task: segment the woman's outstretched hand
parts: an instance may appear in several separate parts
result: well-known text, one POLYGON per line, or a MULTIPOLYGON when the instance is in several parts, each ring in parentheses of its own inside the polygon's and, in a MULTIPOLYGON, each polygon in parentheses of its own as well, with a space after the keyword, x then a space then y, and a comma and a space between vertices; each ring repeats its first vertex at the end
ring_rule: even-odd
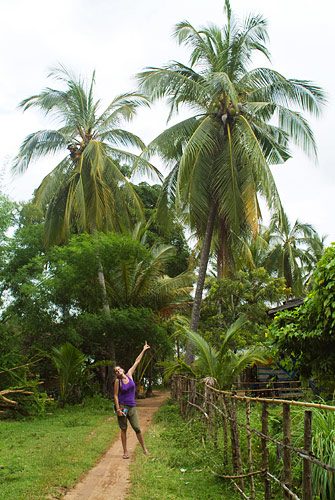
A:
POLYGON ((145 350, 150 349, 150 347, 146 342, 143 348, 143 351, 147 351, 145 350))

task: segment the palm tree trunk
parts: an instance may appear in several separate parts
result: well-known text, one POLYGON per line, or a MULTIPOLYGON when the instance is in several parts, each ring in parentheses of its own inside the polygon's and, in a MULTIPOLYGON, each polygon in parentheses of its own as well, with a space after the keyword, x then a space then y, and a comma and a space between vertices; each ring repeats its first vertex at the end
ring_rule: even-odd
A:
POLYGON ((110 308, 109 306, 107 294, 105 280, 103 268, 101 261, 99 259, 98 264, 98 280, 101 286, 103 303, 103 307, 106 314, 106 316, 110 317, 110 308))
MULTIPOLYGON (((227 248, 227 227, 225 223, 226 222, 222 222, 220 229, 219 244, 217 252, 217 280, 223 279, 227 274, 227 257, 228 253, 227 248)), ((222 312, 222 300, 220 297, 218 300, 218 315, 220 319, 222 312)), ((219 318, 219 325, 222 326, 222 322, 219 318)))
MULTIPOLYGON (((213 231, 216 212, 216 205, 214 201, 212 201, 209 210, 206 229, 202 247, 199 271, 195 295, 193 303, 190 326, 191 330, 197 331, 200 318, 200 310, 204 285, 206 274, 213 231)), ((194 360, 194 355, 192 347, 190 343, 187 344, 185 362, 190 365, 194 360)))

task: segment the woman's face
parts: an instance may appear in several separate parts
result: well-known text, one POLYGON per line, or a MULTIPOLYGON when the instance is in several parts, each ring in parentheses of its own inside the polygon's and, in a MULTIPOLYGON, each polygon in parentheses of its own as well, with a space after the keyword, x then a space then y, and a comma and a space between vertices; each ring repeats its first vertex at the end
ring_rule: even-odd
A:
POLYGON ((119 366, 116 366, 114 369, 115 374, 117 378, 122 378, 123 374, 124 374, 124 370, 119 366))

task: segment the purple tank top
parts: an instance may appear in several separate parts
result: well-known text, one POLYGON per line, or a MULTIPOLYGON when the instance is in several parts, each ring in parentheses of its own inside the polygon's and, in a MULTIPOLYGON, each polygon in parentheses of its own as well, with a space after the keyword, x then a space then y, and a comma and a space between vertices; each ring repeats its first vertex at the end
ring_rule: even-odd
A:
POLYGON ((118 397, 120 406, 121 404, 133 407, 136 406, 135 399, 135 384, 133 380, 128 376, 126 375, 128 379, 128 383, 126 385, 121 379, 121 383, 119 389, 119 393, 118 397))

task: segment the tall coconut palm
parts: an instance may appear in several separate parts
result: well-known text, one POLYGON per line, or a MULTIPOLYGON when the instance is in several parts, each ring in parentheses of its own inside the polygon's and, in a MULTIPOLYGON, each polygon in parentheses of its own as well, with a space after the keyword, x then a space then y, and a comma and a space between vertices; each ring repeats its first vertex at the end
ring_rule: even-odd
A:
MULTIPOLYGON (((45 177, 35 193, 35 201, 46 208, 45 239, 47 244, 59 243, 67 241, 72 230, 92 233, 96 231, 121 230, 122 226, 130 225, 131 213, 135 213, 138 218, 143 218, 141 202, 130 184, 119 169, 119 162, 133 164, 136 154, 123 150, 124 146, 130 146, 142 150, 145 146, 139 137, 121 128, 121 122, 132 119, 139 106, 148 105, 148 99, 137 93, 129 93, 118 96, 99 114, 100 100, 94 100, 93 94, 95 79, 94 72, 89 84, 73 75, 65 68, 61 66, 51 72, 50 76, 56 79, 64 89, 47 88, 39 94, 28 98, 21 102, 20 106, 25 111, 31 108, 37 108, 60 124, 59 129, 35 131, 25 139, 13 164, 14 172, 24 172, 33 160, 65 151, 66 155, 49 174, 45 177)), ((110 314, 103 270, 100 264, 98 276, 101 286, 106 314, 110 314)), ((142 159, 140 163, 143 169, 150 168, 150 164, 142 159)), ((110 356, 115 359, 114 347, 112 342, 110 356)))
MULTIPOLYGON (((128 121, 133 118, 138 107, 148 105, 148 99, 137 93, 129 93, 118 96, 99 114, 100 100, 94 100, 95 73, 88 86, 82 78, 77 78, 62 66, 50 72, 50 76, 60 82, 64 89, 45 88, 40 94, 24 99, 19 105, 25 111, 34 107, 39 109, 60 124, 59 128, 52 130, 43 130, 32 133, 25 139, 13 164, 13 172, 25 172, 32 161, 37 160, 41 157, 66 151, 66 155, 51 172, 45 177, 35 193, 35 201, 46 207, 45 239, 48 244, 63 242, 69 238, 71 229, 74 228, 79 232, 118 230, 129 222, 131 204, 137 217, 142 217, 141 204, 130 184, 120 171, 119 162, 132 164, 137 156, 123 149, 126 145, 143 150, 144 145, 139 137, 121 128, 122 121, 128 121)), ((150 167, 143 159, 140 164, 145 169, 150 167)))
POLYGON ((246 227, 255 232, 261 215, 257 195, 264 195, 270 207, 280 209, 280 202, 269 164, 285 162, 290 156, 289 143, 291 139, 311 156, 316 155, 316 146, 312 132, 306 120, 296 108, 318 115, 325 99, 322 90, 310 82, 285 78, 276 71, 268 68, 248 69, 254 52, 259 52, 269 59, 269 53, 265 45, 268 37, 266 22, 261 16, 249 16, 242 24, 231 14, 230 3, 226 0, 227 23, 221 31, 215 24, 198 30, 185 20, 176 26, 175 35, 179 43, 191 48, 190 66, 175 61, 161 68, 150 68, 138 75, 141 88, 153 99, 168 97, 171 117, 183 105, 193 111, 194 115, 167 129, 154 140, 146 150, 146 154, 157 153, 173 168, 177 203, 188 213, 190 224, 203 239, 202 253, 191 321, 191 330, 196 331, 198 326, 202 293, 211 243, 214 230, 220 233, 221 251, 225 250, 224 238, 232 228, 237 233, 246 227))

